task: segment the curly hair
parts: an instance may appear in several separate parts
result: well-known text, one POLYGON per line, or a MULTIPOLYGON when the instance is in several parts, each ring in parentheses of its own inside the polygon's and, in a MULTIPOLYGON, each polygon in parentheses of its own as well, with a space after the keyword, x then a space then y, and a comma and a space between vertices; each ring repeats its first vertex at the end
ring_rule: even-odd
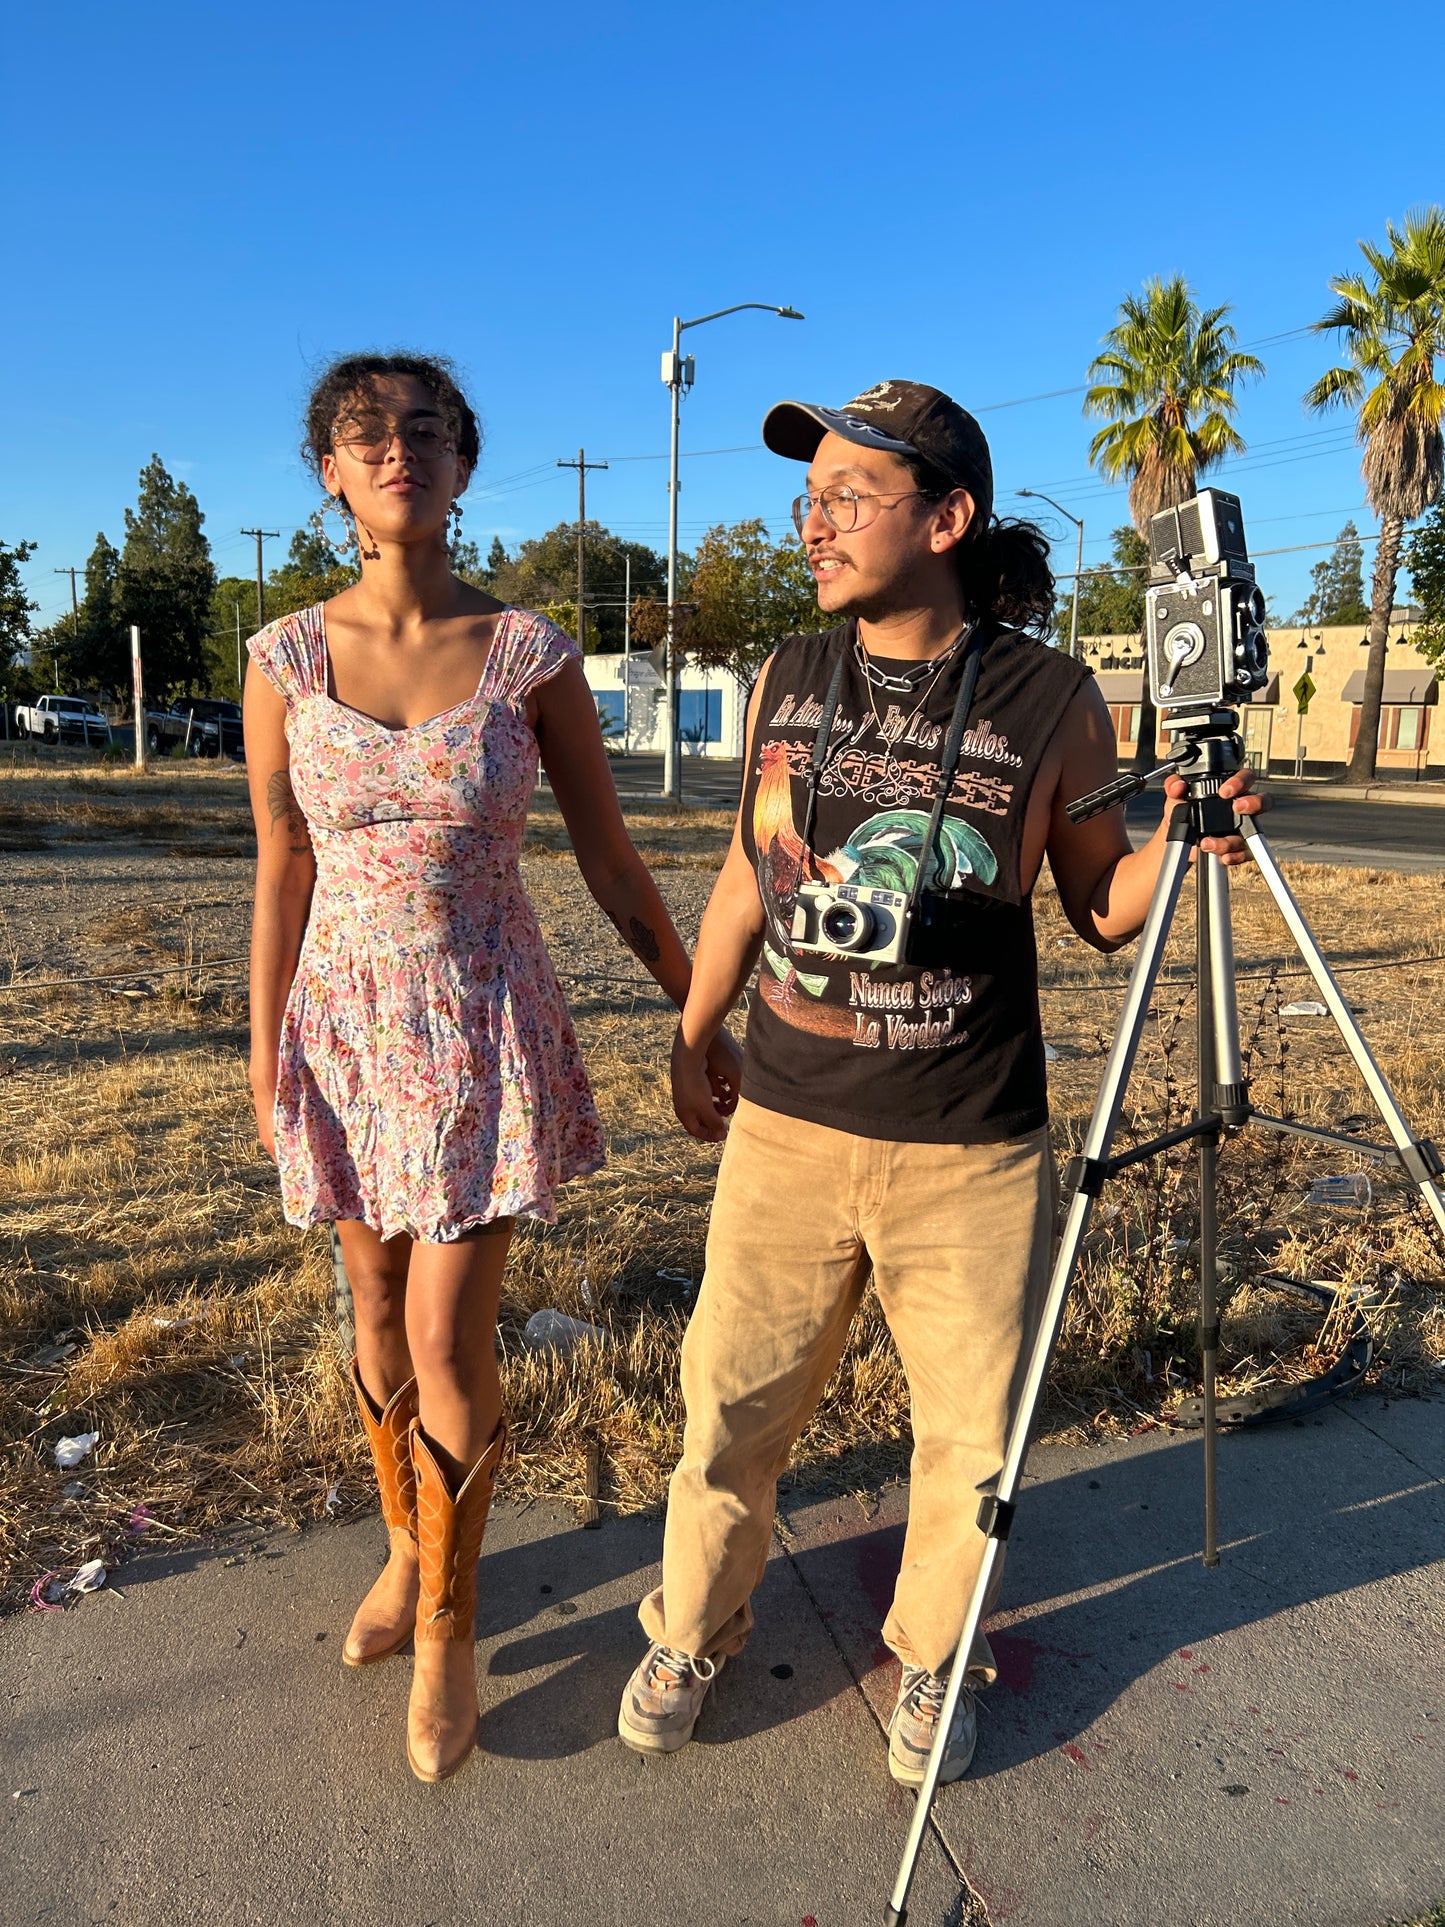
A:
MULTIPOLYGON (((977 515, 954 552, 967 612, 971 617, 990 617, 1041 639, 1046 636, 1054 611, 1054 578, 1049 566, 1049 545, 1042 531, 1034 523, 1014 518, 1001 520, 990 512, 987 518, 977 515)), ((910 454, 899 457, 923 494, 941 499, 957 485, 921 456, 910 454)))
POLYGON ((481 449, 481 435, 478 422, 452 362, 444 357, 397 352, 348 355, 329 363, 313 386, 303 416, 302 458, 319 481, 323 456, 332 452, 334 427, 346 405, 369 394, 377 378, 408 376, 418 381, 456 432, 457 453, 467 462, 469 470, 475 470, 481 449))

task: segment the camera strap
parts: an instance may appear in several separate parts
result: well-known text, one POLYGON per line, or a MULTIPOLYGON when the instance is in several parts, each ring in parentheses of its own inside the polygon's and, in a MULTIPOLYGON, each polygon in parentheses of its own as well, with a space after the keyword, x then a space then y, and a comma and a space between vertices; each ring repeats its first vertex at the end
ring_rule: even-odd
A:
POLYGON ((810 781, 802 840, 803 855, 800 859, 798 882, 802 882, 802 866, 811 857, 820 779, 828 757, 829 743, 836 716, 842 684, 851 646, 850 640, 846 637, 840 649, 824 702, 823 713, 816 733, 812 752, 810 781))
POLYGON ((976 626, 967 644, 964 666, 941 761, 938 788, 910 897, 910 914, 916 912, 937 855, 942 818, 961 755, 961 746, 974 696, 986 640, 982 626, 976 626))

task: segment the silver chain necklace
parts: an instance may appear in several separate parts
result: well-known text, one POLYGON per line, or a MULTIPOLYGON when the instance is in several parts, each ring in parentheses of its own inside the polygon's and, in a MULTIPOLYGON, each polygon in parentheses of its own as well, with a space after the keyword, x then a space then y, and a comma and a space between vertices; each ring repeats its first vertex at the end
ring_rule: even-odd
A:
POLYGON ((939 654, 899 674, 889 674, 878 667, 869 656, 859 634, 855 630, 854 649, 858 663, 867 684, 888 694, 906 696, 914 694, 928 685, 962 643, 969 631, 966 626, 949 646, 939 654))

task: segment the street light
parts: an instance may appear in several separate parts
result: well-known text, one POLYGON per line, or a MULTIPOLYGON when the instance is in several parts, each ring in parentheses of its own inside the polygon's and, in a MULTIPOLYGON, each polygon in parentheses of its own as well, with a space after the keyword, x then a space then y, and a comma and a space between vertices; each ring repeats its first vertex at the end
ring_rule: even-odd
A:
POLYGON ((1070 656, 1078 658, 1078 626, 1079 596, 1082 568, 1083 520, 1074 516, 1051 498, 1039 491, 1024 488, 1017 491, 1019 496, 1043 500, 1076 526, 1077 533, 1076 565, 1071 617, 1070 656))
POLYGON ((669 484, 669 534, 665 685, 666 731, 662 796, 673 801, 681 800, 680 761, 678 753, 678 699, 676 653, 680 397, 683 390, 694 385, 694 360, 681 355, 680 340, 682 331, 745 309, 759 309, 787 319, 802 320, 806 317, 791 307, 748 301, 688 321, 674 316, 672 347, 662 355, 661 378, 671 391, 671 428, 669 484))

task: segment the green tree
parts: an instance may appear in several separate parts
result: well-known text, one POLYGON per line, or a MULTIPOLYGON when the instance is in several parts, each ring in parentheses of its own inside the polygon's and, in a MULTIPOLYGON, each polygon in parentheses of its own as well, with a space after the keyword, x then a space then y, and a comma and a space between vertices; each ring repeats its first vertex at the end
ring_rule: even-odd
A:
POLYGON ((119 600, 119 553, 101 530, 98 534, 85 568, 85 588, 75 632, 65 649, 66 673, 72 684, 101 691, 114 700, 130 687, 130 644, 119 600))
MULTIPOLYGON (((561 621, 556 611, 565 606, 571 610, 570 621, 575 624, 577 577, 577 523, 561 523, 539 537, 523 541, 512 555, 495 539, 488 559, 489 591, 511 605, 542 611, 561 621)), ((666 579, 666 562, 646 545, 624 541, 600 524, 588 520, 584 533, 587 611, 586 648, 613 652, 623 648, 625 592, 629 559, 633 595, 666 579)))
MULTIPOLYGON (((1079 607, 1079 636, 1137 635, 1143 627, 1147 556, 1147 542, 1127 523, 1111 532, 1112 566, 1086 571, 1080 584, 1079 607)), ((1055 620, 1056 632, 1065 642, 1070 634, 1072 614, 1072 592, 1059 600, 1055 620)))
POLYGON ((750 688, 763 661, 782 639, 795 632, 816 630, 821 626, 813 579, 801 547, 792 535, 775 543, 762 519, 754 518, 730 526, 720 524, 708 530, 689 565, 686 598, 690 608, 683 631, 683 645, 689 658, 704 667, 725 669, 745 688, 750 688))
POLYGON ((1359 729, 1344 781, 1366 785, 1375 775, 1389 627, 1405 527, 1439 500, 1445 471, 1445 384, 1436 379, 1436 359, 1445 353, 1445 207, 1435 205, 1409 212, 1401 229, 1386 223, 1387 247, 1360 241, 1369 273, 1335 276, 1329 284, 1337 302, 1313 327, 1340 337, 1347 360, 1327 370, 1305 393, 1305 405, 1316 412, 1344 406, 1355 410, 1366 496, 1380 523, 1372 583, 1369 641, 1359 729))
POLYGON ((28 595, 20 574, 20 566, 35 553, 36 543, 23 540, 13 546, 0 541, 0 674, 8 683, 11 670, 16 666, 33 634, 30 618, 39 605, 28 595))
POLYGON ((464 580, 485 589, 487 585, 487 574, 478 545, 474 540, 463 538, 453 548, 451 565, 455 574, 464 580))
POLYGON ((1363 572, 1363 549, 1355 523, 1351 520, 1344 525, 1329 556, 1318 563, 1311 570, 1311 592, 1292 619, 1296 623, 1315 628, 1367 621, 1370 613, 1364 597, 1363 572))
POLYGON ((140 475, 137 507, 125 511, 126 537, 116 576, 122 622, 140 626, 148 695, 195 688, 205 675, 215 573, 203 527, 204 518, 192 491, 172 478, 157 454, 140 475))
POLYGON ((1432 665, 1437 681, 1445 681, 1445 501, 1438 502, 1411 538, 1406 559, 1411 574, 1414 598, 1421 608, 1422 623, 1415 633, 1416 648, 1432 665))
MULTIPOLYGON (((1129 480, 1129 508, 1135 531, 1144 538, 1150 517, 1193 496, 1200 476, 1229 455, 1241 453, 1246 445, 1233 424, 1238 382, 1265 372, 1257 357, 1238 351, 1227 304, 1202 312, 1183 276, 1146 281, 1142 295, 1128 294, 1090 369, 1084 411, 1107 422, 1090 440, 1089 459, 1107 481, 1129 480)), ((1155 759, 1156 715, 1146 686, 1134 767, 1147 770, 1155 759)))

